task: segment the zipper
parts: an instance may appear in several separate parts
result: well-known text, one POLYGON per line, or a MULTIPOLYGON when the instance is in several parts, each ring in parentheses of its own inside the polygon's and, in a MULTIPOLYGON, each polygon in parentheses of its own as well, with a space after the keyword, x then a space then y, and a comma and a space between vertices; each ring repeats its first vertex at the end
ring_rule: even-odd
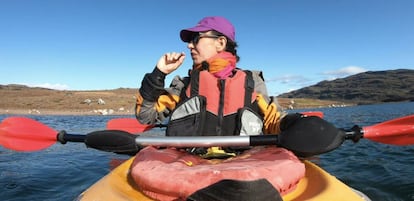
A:
POLYGON ((222 131, 223 117, 224 104, 225 88, 225 80, 221 79, 219 80, 220 96, 219 100, 218 117, 218 123, 216 127, 216 133, 220 136, 222 135, 222 131))

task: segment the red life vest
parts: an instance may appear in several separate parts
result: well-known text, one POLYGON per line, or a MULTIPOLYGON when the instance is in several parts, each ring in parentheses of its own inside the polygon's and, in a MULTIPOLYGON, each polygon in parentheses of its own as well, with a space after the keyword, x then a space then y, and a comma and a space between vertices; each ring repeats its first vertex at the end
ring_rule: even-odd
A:
POLYGON ((172 136, 189 136, 198 135, 211 136, 238 135, 242 134, 255 135, 262 133, 263 122, 256 101, 256 92, 254 92, 254 82, 250 71, 236 70, 233 76, 226 79, 219 79, 207 71, 192 70, 191 75, 191 79, 185 91, 183 91, 181 97, 182 101, 171 114, 170 121, 167 128, 167 135, 172 136), (247 121, 249 125, 245 125, 247 121))

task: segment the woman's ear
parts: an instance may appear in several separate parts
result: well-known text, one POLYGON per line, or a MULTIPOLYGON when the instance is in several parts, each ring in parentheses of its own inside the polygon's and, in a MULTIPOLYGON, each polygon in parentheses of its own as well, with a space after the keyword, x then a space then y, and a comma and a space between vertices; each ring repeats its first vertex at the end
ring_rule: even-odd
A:
POLYGON ((219 37, 216 41, 216 50, 219 52, 224 51, 226 49, 227 41, 226 37, 222 36, 224 37, 219 37))

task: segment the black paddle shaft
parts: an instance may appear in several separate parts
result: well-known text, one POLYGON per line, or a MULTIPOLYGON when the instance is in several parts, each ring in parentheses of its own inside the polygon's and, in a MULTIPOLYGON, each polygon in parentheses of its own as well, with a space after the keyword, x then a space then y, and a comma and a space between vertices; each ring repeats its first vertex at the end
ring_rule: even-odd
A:
POLYGON ((72 134, 68 134, 66 131, 62 130, 57 135, 57 141, 58 141, 63 144, 66 144, 68 142, 85 142, 86 136, 87 135, 72 134))
POLYGON ((272 145, 278 145, 279 135, 259 135, 255 136, 250 136, 250 141, 249 145, 252 146, 272 145))

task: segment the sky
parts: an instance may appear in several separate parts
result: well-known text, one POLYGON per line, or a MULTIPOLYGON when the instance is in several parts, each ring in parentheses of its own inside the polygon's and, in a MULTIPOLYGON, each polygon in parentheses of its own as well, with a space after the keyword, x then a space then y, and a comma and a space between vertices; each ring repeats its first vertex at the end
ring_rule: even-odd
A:
MULTIPOLYGON (((262 70, 269 94, 276 95, 316 84, 321 81, 345 77, 361 72, 400 69, 414 69, 414 1, 410 0, 241 0, 210 0, 206 1, 188 0, 0 0, 0 85, 21 84, 63 90, 98 90, 122 88, 139 88, 144 74, 152 71, 160 57, 167 52, 184 52, 190 55, 186 44, 179 39, 180 30, 194 26, 204 16, 222 16, 230 20, 235 27, 238 46, 238 54, 241 58, 237 66, 243 69, 262 70)), ((187 57, 183 65, 167 77, 166 82, 167 87, 174 75, 186 76, 192 64, 191 57, 187 57)))

